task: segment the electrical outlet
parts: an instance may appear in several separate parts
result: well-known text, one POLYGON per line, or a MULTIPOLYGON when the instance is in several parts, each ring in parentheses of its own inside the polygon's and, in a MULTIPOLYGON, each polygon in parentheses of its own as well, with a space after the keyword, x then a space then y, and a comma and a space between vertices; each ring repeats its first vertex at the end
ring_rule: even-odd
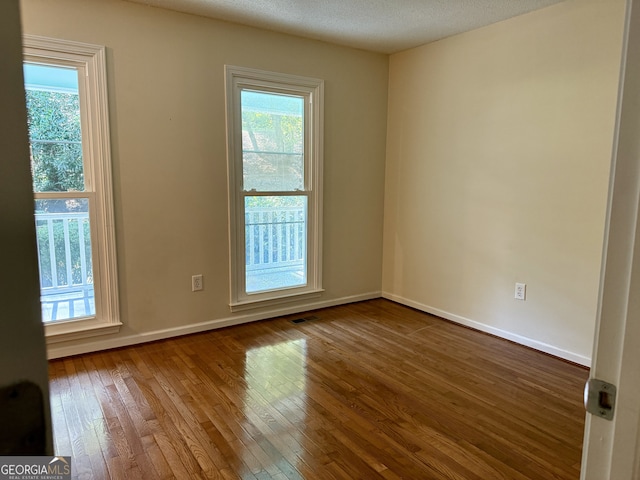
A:
POLYGON ((203 277, 202 273, 197 275, 193 275, 192 278, 192 292, 199 291, 203 290, 203 277))
POLYGON ((525 300, 526 298, 526 284, 522 283, 516 283, 515 286, 515 294, 514 298, 518 300, 525 300))

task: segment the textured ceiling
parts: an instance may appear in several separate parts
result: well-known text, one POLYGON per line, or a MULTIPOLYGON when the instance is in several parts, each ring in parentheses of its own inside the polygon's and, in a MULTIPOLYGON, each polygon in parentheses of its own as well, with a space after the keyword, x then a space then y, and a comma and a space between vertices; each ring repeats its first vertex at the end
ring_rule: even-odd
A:
POLYGON ((393 53, 487 25, 557 3, 563 0, 129 0, 134 2, 238 23, 383 53, 393 53))

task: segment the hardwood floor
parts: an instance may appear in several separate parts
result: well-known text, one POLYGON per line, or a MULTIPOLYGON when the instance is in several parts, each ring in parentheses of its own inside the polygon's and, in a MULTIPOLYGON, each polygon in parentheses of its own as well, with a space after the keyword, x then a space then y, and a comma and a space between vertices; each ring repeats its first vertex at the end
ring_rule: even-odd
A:
POLYGON ((311 312, 305 322, 293 323, 297 315, 132 347, 50 361, 51 397, 56 455, 71 455, 75 478, 154 479, 158 478, 335 479, 578 479, 584 421, 582 391, 588 370, 535 351, 381 299, 311 312))

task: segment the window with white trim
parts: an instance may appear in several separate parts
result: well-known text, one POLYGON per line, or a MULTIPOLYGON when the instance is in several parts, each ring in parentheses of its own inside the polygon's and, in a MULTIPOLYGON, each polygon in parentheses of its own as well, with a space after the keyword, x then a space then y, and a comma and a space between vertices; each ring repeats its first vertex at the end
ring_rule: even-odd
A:
POLYGON ((35 36, 24 35, 24 72, 34 197, 36 230, 41 294, 42 318, 49 343, 119 331, 120 324, 118 304, 109 130, 106 82, 105 49, 101 46, 35 36))
POLYGON ((299 299, 305 296, 318 296, 322 291, 321 276, 323 80, 231 66, 226 66, 227 148, 228 153, 230 246, 231 308, 237 310, 299 299))

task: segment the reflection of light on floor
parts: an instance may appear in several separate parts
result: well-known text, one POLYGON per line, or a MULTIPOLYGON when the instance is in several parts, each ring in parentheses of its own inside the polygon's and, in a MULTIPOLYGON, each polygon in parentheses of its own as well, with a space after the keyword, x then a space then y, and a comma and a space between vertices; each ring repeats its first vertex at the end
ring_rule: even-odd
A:
POLYGON ((304 455, 303 439, 301 433, 304 429, 306 417, 306 340, 300 339, 278 344, 255 348, 246 352, 245 375, 247 386, 245 397, 245 416, 252 426, 246 430, 260 446, 259 450, 245 451, 244 455, 251 457, 243 459, 247 465, 260 465, 263 471, 271 475, 279 473, 284 462, 296 467, 304 455), (253 433, 257 429, 260 433, 253 433))

